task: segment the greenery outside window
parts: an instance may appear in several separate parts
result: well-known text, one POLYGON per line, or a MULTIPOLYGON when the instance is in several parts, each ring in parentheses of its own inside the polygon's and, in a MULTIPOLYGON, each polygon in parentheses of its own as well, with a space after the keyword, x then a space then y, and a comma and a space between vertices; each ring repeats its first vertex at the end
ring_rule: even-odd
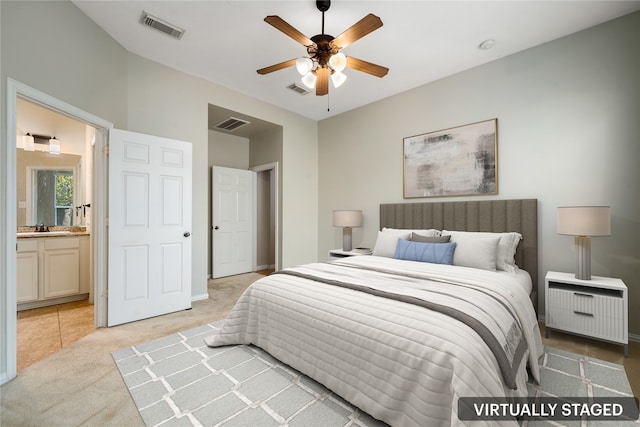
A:
POLYGON ((35 183, 34 187, 36 205, 35 216, 37 224, 65 226, 69 226, 73 224, 74 190, 74 175, 73 170, 62 169, 58 170, 36 170, 35 183))

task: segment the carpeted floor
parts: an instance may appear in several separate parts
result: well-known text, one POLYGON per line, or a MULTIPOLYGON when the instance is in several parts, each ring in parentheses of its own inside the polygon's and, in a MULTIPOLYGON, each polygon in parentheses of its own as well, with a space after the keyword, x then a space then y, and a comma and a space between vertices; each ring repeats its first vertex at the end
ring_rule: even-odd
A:
POLYGON ((191 309, 110 328, 101 328, 20 372, 17 377, 0 387, 0 427, 31 426, 37 427, 106 426, 128 427, 145 426, 113 361, 111 353, 125 347, 159 338, 224 318, 242 293, 251 283, 265 275, 253 273, 208 281, 209 300, 193 302, 191 309))
MULTIPOLYGON (((147 426, 181 426, 185 425, 256 426, 381 426, 386 425, 357 409, 314 381, 275 359, 259 348, 244 345, 210 348, 205 345, 204 338, 216 330, 222 322, 217 322, 113 352, 114 359, 147 426)), ((546 346, 541 363, 541 384, 529 384, 529 397, 633 397, 632 391, 623 366, 546 346)))

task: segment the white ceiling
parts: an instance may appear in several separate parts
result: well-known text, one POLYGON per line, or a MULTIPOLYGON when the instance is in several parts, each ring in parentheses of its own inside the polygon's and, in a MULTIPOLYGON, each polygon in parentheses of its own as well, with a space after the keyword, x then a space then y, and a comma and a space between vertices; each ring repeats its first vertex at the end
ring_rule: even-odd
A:
POLYGON ((391 68, 388 75, 381 79, 347 68, 348 80, 337 90, 330 85, 329 96, 317 97, 314 93, 299 95, 286 87, 300 79, 294 67, 263 76, 256 74, 257 69, 306 55, 305 48, 263 21, 266 15, 278 15, 308 37, 321 33, 321 15, 313 1, 86 1, 75 0, 75 4, 128 51, 178 70, 199 77, 316 120, 320 120, 390 96, 630 13, 640 9, 640 1, 336 1, 325 14, 325 33, 337 36, 368 13, 379 15, 384 26, 344 49, 346 54, 391 68), (180 41, 138 23, 143 10, 186 30, 180 41), (485 39, 493 39, 497 42, 492 50, 479 50, 478 45, 485 39))

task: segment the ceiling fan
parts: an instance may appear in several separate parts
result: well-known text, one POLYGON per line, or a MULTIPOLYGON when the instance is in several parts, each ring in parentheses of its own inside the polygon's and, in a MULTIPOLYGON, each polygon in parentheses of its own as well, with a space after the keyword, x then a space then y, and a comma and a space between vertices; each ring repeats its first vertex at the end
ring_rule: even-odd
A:
POLYGON ((311 89, 315 86, 317 96, 322 96, 328 94, 328 84, 330 76, 335 87, 340 86, 346 79, 346 75, 342 73, 345 67, 360 71, 378 77, 383 77, 388 73, 389 69, 385 67, 352 57, 348 57, 339 51, 384 25, 377 15, 369 14, 336 37, 324 33, 324 13, 330 8, 331 0, 316 1, 316 6, 322 13, 322 33, 309 38, 300 32, 278 16, 270 15, 263 20, 307 48, 308 57, 293 59, 257 70, 258 73, 262 75, 290 67, 295 65, 302 78, 303 83, 311 89))

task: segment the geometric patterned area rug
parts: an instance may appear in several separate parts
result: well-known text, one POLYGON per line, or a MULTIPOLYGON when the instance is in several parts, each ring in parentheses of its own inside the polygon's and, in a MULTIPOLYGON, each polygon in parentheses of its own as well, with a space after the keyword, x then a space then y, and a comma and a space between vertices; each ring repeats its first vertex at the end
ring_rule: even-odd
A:
MULTIPOLYGON (((529 397, 560 397, 569 396, 581 398, 604 397, 634 397, 623 365, 613 363, 547 346, 540 362, 541 378, 540 384, 528 383, 529 397)), ((595 421, 583 420, 579 421, 527 422, 523 422, 523 427, 554 426, 571 426, 582 427, 591 426, 614 427, 623 426, 636 427, 640 426, 640 420, 632 421, 595 421)))
MULTIPOLYGON (((318 383, 279 361, 257 347, 242 345, 213 348, 206 347, 203 338, 214 332, 223 321, 219 321, 111 353, 142 418, 147 426, 273 426, 387 426, 354 407, 318 383)), ((562 396, 588 397, 593 396, 633 396, 623 366, 556 349, 547 347, 542 360, 540 385, 529 384, 529 396, 549 397, 562 396)), ((577 421, 562 423, 524 422, 525 427, 574 425, 583 427, 592 425, 577 421)), ((631 422, 627 425, 638 427, 638 423, 631 422)))

